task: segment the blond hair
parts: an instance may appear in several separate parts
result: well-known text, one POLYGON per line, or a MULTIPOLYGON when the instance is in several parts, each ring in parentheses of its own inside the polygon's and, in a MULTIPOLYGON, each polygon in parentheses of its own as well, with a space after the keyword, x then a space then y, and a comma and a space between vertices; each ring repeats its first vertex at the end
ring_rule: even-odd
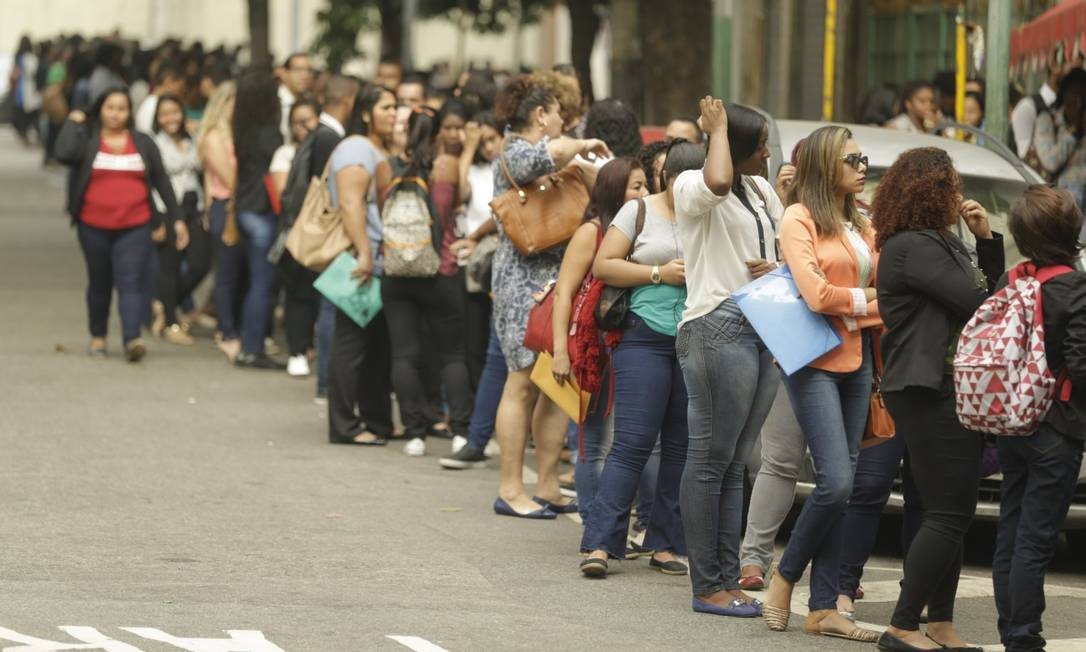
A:
MULTIPOLYGON (((847 128, 836 126, 826 126, 816 130, 803 141, 798 156, 796 178, 789 197, 790 202, 802 204, 809 212, 815 224, 818 235, 822 237, 835 236, 841 233, 842 225, 837 216, 837 190, 842 180, 844 148, 853 135, 847 128)), ((845 196, 844 207, 844 218, 861 232, 870 228, 870 223, 857 209, 854 195, 850 193, 845 196)))
POLYGON ((208 101, 203 118, 200 123, 196 141, 198 151, 202 148, 205 140, 209 132, 214 129, 222 130, 225 137, 229 140, 233 140, 231 124, 234 103, 236 96, 236 84, 232 81, 225 81, 218 86, 208 101))
POLYGON ((548 70, 533 72, 529 77, 529 85, 543 87, 552 94, 558 102, 560 115, 565 129, 569 129, 577 123, 584 114, 583 99, 582 95, 577 88, 577 83, 575 79, 557 72, 548 70))

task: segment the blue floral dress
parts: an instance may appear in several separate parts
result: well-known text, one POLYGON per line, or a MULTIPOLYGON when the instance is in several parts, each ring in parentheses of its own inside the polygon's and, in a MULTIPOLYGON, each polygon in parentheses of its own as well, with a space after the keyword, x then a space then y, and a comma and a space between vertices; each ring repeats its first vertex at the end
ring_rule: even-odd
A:
MULTIPOLYGON (((533 256, 523 256, 505 235, 498 220, 500 242, 494 258, 492 275, 493 301, 493 321, 508 368, 512 371, 528 370, 534 363, 537 353, 523 346, 529 312, 535 304, 533 295, 551 280, 557 278, 565 247, 558 247, 533 256)), ((511 175, 518 185, 527 185, 538 178, 557 170, 549 151, 547 137, 535 145, 516 135, 510 133, 505 140, 503 153, 511 175)), ((494 191, 496 197, 512 187, 501 170, 500 162, 494 161, 494 191)))

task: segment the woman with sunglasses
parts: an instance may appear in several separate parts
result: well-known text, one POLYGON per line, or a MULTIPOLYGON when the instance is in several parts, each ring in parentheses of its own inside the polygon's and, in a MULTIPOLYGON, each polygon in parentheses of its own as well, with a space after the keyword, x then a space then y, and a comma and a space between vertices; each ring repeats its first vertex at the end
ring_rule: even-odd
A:
POLYGON ((850 495, 861 440, 868 415, 872 381, 871 329, 881 325, 874 285, 877 260, 873 229, 856 207, 855 196, 864 190, 867 162, 848 129, 836 126, 819 128, 807 138, 799 154, 798 172, 790 195, 794 203, 785 210, 781 226, 781 250, 803 299, 812 311, 826 316, 843 343, 806 366, 782 378, 816 468, 815 488, 806 501, 769 587, 763 611, 768 629, 783 632, 788 625, 793 587, 811 565, 809 614, 803 627, 807 633, 874 643, 878 634, 858 627, 836 611, 842 533, 842 515, 850 495))

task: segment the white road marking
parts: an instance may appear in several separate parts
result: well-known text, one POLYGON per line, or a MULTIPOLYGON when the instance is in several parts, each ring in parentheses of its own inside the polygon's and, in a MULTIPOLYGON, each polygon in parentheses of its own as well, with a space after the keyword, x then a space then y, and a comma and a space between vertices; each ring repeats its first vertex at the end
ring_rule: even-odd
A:
POLYGON ((8 646, 1 648, 2 652, 48 652, 72 650, 101 650, 105 652, 142 652, 138 648, 111 638, 91 627, 62 627, 58 628, 81 643, 57 642, 21 634, 12 630, 0 627, 0 640, 23 644, 16 646, 8 646))
POLYGON ((387 635, 386 638, 393 640, 408 648, 417 652, 449 652, 446 649, 434 644, 427 640, 420 637, 414 636, 387 635))
POLYGON ((281 648, 270 642, 265 638, 262 632, 255 630, 225 630, 230 638, 223 639, 197 638, 186 638, 173 636, 155 628, 120 627, 124 630, 146 639, 166 643, 191 652, 284 652, 281 648))

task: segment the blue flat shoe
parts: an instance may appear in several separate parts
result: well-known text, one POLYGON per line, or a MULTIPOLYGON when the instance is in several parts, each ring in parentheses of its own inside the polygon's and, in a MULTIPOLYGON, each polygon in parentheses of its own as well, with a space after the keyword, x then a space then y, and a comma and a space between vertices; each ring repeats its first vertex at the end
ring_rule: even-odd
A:
POLYGON ((538 520, 552 520, 557 517, 556 513, 545 507, 523 514, 513 509, 505 500, 498 498, 494 504, 494 512, 499 515, 538 520))
POLYGON ((753 618, 759 616, 761 610, 738 599, 733 600, 727 607, 720 607, 696 598, 692 598, 692 607, 695 612, 706 613, 715 615, 745 618, 753 618))
POLYGON ((537 496, 533 496, 533 500, 556 514, 564 514, 577 513, 579 509, 578 504, 575 499, 568 504, 564 505, 553 503, 537 496))

